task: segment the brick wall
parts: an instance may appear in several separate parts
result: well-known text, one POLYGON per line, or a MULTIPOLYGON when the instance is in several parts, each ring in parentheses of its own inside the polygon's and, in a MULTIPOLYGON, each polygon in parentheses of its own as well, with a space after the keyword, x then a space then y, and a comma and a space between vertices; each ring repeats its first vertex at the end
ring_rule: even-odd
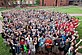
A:
POLYGON ((54 6, 55 2, 54 4, 54 0, 44 0, 44 5, 47 6, 54 6))
POLYGON ((54 6, 55 5, 54 1, 56 0, 40 0, 40 5, 43 6, 41 5, 48 6, 54 6))
POLYGON ((55 5, 60 6, 64 6, 69 4, 68 0, 46 0, 40 0, 40 4, 42 7, 42 3, 43 5, 46 6, 57 6, 55 5), (42 1, 43 1, 45 3, 43 4, 42 1), (57 1, 57 2, 56 3, 56 1, 57 1))

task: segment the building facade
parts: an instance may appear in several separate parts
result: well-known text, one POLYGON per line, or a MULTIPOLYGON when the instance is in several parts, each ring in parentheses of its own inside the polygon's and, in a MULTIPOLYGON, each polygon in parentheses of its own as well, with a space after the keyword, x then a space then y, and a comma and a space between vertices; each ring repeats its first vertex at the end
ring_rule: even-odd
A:
POLYGON ((40 0, 40 5, 43 6, 62 6, 69 5, 69 0, 40 0))
MULTIPOLYGON (((22 0, 22 4, 34 4, 35 0, 22 0)), ((20 0, 15 1, 18 3, 16 4, 20 4, 20 0)))
POLYGON ((0 0, 0 6, 4 6, 4 1, 2 0, 0 0))
MULTIPOLYGON (((82 0, 40 0, 40 6, 62 6, 71 5, 78 4, 82 4, 82 0)), ((15 5, 20 4, 21 4, 21 0, 0 0, 0 6, 7 6, 5 5, 9 6, 12 6, 13 4, 17 4, 15 5)), ((22 4, 35 4, 36 2, 36 0, 22 0, 22 4)))
POLYGON ((20 4, 22 1, 22 4, 34 4, 35 2, 35 0, 21 0, 23 1, 19 0, 13 0, 15 1, 11 0, 0 0, 0 6, 5 6, 5 3, 9 6, 13 4, 20 4))

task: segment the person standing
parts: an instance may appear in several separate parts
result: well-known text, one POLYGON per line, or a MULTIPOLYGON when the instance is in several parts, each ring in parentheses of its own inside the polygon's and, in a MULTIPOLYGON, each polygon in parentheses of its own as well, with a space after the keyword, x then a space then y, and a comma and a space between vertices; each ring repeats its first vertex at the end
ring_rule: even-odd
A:
POLYGON ((50 55, 52 50, 52 45, 53 41, 49 38, 51 37, 47 37, 45 41, 46 49, 48 53, 48 55, 50 55))

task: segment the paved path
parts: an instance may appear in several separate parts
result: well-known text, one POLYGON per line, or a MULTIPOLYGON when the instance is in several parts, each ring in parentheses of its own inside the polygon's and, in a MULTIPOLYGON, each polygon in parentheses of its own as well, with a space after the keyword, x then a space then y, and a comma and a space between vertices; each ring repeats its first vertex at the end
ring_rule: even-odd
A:
POLYGON ((71 16, 82 16, 82 14, 68 14, 71 16))
MULTIPOLYGON (((71 16, 82 16, 82 14, 68 14, 71 16)), ((1 16, 1 11, 0 13, 0 18, 1 16)))

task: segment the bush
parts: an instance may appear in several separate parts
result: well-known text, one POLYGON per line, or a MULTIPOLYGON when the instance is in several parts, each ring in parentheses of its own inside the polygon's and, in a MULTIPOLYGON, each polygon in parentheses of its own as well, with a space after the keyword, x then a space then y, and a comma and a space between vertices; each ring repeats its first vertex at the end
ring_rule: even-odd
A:
POLYGON ((34 4, 34 6, 40 6, 38 4, 34 4))
POLYGON ((40 0, 36 0, 36 4, 39 5, 40 4, 40 0))
POLYGON ((28 4, 28 6, 32 6, 32 4, 28 4))

